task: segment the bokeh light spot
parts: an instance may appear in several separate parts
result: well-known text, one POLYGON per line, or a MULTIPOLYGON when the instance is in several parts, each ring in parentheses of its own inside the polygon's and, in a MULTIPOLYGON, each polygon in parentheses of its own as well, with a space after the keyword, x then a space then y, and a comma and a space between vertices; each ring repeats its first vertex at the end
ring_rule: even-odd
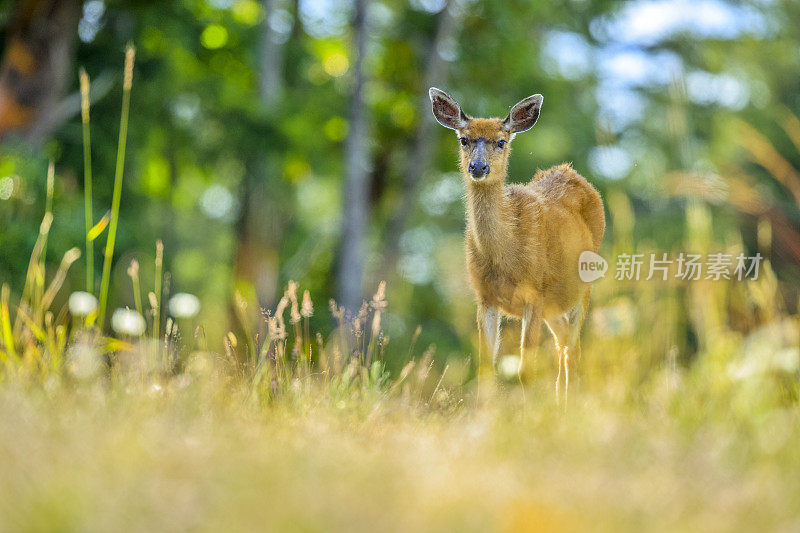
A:
POLYGON ((349 130, 349 122, 342 117, 336 116, 327 120, 323 127, 323 131, 328 139, 335 142, 339 142, 345 139, 349 130))
POLYGON ((10 199, 13 193, 14 189, 14 181, 11 176, 7 176, 0 179, 0 200, 6 200, 10 199))
POLYGON ((262 9, 259 3, 254 0, 239 0, 233 4, 232 9, 233 18, 238 22, 248 25, 255 25, 260 21, 262 14, 262 9))
POLYGON ((288 154, 284 166, 284 172, 286 179, 292 183, 297 183, 304 180, 311 172, 311 168, 307 160, 298 154, 288 154))
POLYGON ((200 206, 204 213, 209 217, 215 219, 220 219, 228 221, 234 217, 238 208, 236 200, 229 190, 220 185, 216 184, 209 187, 202 195, 200 199, 200 206))
POLYGON ((408 129, 413 125, 415 116, 415 110, 413 105, 407 100, 403 99, 396 102, 392 107, 391 116, 393 123, 404 129, 408 129))
POLYGON ((349 61, 345 53, 338 51, 337 51, 326 54, 323 58, 322 63, 323 68, 328 75, 335 77, 343 76, 347 71, 349 67, 349 61))
POLYGON ((201 35, 201 42, 204 47, 208 49, 218 49, 226 45, 228 40, 228 32, 226 28, 217 24, 212 24, 204 29, 201 35))

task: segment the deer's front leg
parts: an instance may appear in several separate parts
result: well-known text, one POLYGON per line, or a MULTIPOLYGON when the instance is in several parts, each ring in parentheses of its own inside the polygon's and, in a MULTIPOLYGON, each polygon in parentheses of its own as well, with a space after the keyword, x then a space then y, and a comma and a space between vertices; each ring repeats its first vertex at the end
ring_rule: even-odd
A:
MULTIPOLYGON (((500 342, 501 313, 497 308, 483 304, 479 304, 477 314, 478 329, 488 348, 492 355, 492 362, 493 368, 495 368, 497 355, 499 350, 500 342)), ((479 349, 479 369, 481 364, 480 351, 479 349)))

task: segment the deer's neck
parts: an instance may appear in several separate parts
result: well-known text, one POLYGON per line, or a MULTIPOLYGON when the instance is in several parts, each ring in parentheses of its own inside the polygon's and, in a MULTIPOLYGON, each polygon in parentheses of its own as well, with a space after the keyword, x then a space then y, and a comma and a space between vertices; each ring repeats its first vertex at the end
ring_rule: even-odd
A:
POLYGON ((509 214, 509 201, 506 195, 504 184, 502 180, 495 180, 490 183, 482 183, 468 182, 467 191, 467 226, 480 251, 499 260, 508 250, 504 245, 511 230, 511 218, 509 214))

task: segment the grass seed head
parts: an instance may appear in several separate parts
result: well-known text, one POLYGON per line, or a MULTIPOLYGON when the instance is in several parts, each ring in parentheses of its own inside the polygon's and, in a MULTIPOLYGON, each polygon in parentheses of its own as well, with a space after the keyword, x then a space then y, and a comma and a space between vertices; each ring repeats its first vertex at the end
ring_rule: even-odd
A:
POLYGON ((303 294, 302 304, 300 312, 303 317, 308 318, 313 315, 313 304, 310 296, 310 292, 306 289, 303 294))

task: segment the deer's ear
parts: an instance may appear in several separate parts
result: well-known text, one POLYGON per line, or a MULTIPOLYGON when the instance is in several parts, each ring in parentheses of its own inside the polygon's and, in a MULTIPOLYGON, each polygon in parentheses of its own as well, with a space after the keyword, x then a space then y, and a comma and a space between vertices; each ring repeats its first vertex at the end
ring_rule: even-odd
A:
POLYGON ((456 100, 442 90, 435 88, 429 88, 429 95, 432 105, 432 110, 435 117, 438 122, 445 127, 455 130, 461 129, 469 122, 469 117, 462 111, 460 106, 456 100))
POLYGON ((524 99, 514 105, 506 118, 504 119, 503 123, 507 130, 514 134, 526 131, 531 128, 537 122, 544 97, 540 94, 535 94, 524 99))

